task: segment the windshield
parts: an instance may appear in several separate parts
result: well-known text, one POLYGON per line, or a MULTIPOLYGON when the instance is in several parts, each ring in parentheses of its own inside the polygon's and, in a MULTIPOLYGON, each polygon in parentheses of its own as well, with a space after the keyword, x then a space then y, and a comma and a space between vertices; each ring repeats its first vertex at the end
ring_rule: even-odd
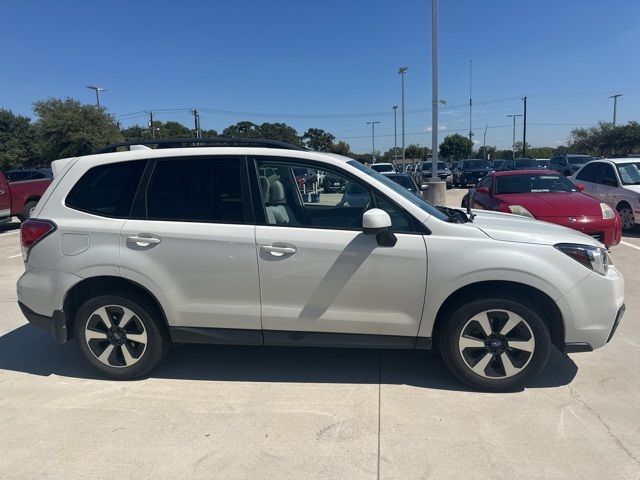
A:
POLYGON ((414 183, 410 177, 405 175, 387 175, 387 177, 412 192, 416 192, 416 188, 414 183))
MULTIPOLYGON (((425 161, 427 162, 422 162, 421 166, 421 170, 431 170, 432 166, 432 162, 430 161, 425 161)), ((437 165, 437 169, 439 170, 443 170, 447 169, 445 162, 438 162, 437 165)))
POLYGON ((567 157, 568 162, 575 165, 584 164, 588 162, 593 160, 593 157, 588 156, 580 157, 575 156, 573 157, 567 157))
POLYGON ((632 163, 622 164, 617 165, 617 167, 621 180, 624 185, 640 185, 640 162, 636 163, 632 163))
POLYGON ((348 164, 369 175, 393 190, 400 195, 429 214, 434 216, 440 220, 447 221, 449 217, 445 214, 429 203, 425 201, 420 197, 412 193, 392 180, 359 162, 351 159, 348 164))
POLYGON ((491 166, 490 162, 485 160, 467 160, 469 161, 464 161, 463 166, 463 168, 467 169, 471 169, 490 168, 491 166))
POLYGON ((505 194, 539 193, 562 192, 577 192, 577 188, 563 175, 543 174, 539 175, 533 174, 523 175, 509 175, 496 177, 496 195, 505 194))
POLYGON ((378 172, 385 172, 394 171, 394 169, 392 165, 388 164, 373 164, 370 168, 378 172))

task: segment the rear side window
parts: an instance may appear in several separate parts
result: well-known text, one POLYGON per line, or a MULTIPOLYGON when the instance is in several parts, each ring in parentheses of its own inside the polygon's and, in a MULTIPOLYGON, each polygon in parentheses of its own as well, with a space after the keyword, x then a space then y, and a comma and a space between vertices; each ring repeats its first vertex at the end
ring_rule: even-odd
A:
POLYGON ((135 161, 123 162, 103 165, 92 168, 84 174, 71 190, 66 199, 66 205, 71 208, 82 211, 102 216, 125 218, 129 216, 135 194, 147 160, 137 160, 135 161))
POLYGON ((218 223, 246 223, 247 219, 248 202, 243 201, 240 160, 233 158, 215 158, 217 159, 174 160, 158 162, 147 190, 147 215, 148 219, 218 223))
POLYGON ((576 180, 590 182, 595 182, 596 174, 601 163, 590 163, 585 166, 576 177, 576 180))

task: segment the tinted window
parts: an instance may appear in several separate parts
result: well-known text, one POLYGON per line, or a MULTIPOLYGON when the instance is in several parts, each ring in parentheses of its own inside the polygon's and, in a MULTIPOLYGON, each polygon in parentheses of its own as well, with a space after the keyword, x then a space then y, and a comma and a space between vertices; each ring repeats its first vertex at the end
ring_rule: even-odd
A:
POLYGON ((71 190, 66 199, 66 205, 71 208, 99 215, 114 217, 128 217, 132 206, 134 196, 146 163, 145 159, 136 161, 124 162, 103 165, 92 168, 84 174, 71 190))
POLYGON ((578 174, 576 177, 576 180, 590 182, 594 182, 596 174, 598 170, 600 163, 592 163, 586 165, 578 174))
POLYGON ((384 164, 380 163, 382 164, 375 164, 371 165, 371 168, 376 171, 381 172, 393 172, 394 170, 393 166, 389 164, 384 164))
POLYGON ((463 168, 468 169, 476 169, 492 167, 489 161, 483 160, 469 160, 463 162, 463 168))
POLYGON ((241 172, 239 159, 214 159, 172 160, 158 162, 147 190, 147 213, 148 219, 221 223, 244 223, 246 219, 241 184, 241 172))
MULTIPOLYGON (((431 160, 426 162, 422 162, 421 166, 421 170, 431 170, 432 168, 432 164, 431 160)), ((447 166, 445 162, 438 162, 437 165, 437 169, 439 170, 443 170, 447 169, 447 166)))
POLYGON ((616 178, 614 170, 612 166, 605 163, 601 163, 595 180, 598 183, 610 186, 617 186, 618 182, 616 178))

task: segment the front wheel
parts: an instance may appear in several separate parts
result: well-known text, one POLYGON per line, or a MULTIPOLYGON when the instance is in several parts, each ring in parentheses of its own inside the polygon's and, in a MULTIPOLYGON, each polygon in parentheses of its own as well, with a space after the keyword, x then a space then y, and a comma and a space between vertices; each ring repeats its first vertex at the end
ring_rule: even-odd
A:
POLYGON ((491 298, 472 301, 460 307, 450 315, 440 337, 440 349, 447 366, 459 380, 475 389, 487 391, 507 391, 519 388, 538 374, 543 368, 548 360, 550 349, 550 339, 548 330, 538 313, 524 303, 506 298, 491 298))
POLYGON ((619 206, 617 210, 620 216, 622 224, 622 229, 626 231, 632 230, 635 226, 635 220, 633 211, 629 205, 625 204, 619 206))
POLYGON ((119 380, 128 380, 146 375, 160 363, 170 348, 171 343, 167 334, 161 325, 160 313, 144 299, 135 297, 128 298, 120 295, 104 295, 87 300, 77 311, 74 324, 74 339, 82 355, 91 366, 103 376, 119 380))

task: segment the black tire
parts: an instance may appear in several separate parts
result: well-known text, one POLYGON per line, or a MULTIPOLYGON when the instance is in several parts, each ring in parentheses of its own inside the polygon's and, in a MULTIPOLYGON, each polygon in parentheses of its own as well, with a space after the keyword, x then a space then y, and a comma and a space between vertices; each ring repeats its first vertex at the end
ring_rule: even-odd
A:
POLYGON ((117 380, 129 380, 145 376, 155 368, 164 358, 171 348, 170 338, 164 327, 160 312, 146 300, 135 295, 107 294, 89 299, 80 306, 76 314, 74 324, 74 340, 81 354, 93 369, 103 376, 117 380), (100 321, 101 315, 94 313, 102 307, 107 307, 105 311, 111 316, 112 329, 116 330, 120 327, 128 327, 118 338, 120 344, 114 342, 114 332, 110 332, 105 323, 100 321), (129 340, 126 335, 146 335, 144 343, 129 340), (135 314, 126 325, 122 325, 126 309, 135 314), (105 352, 110 347, 112 347, 106 363, 98 359, 98 355, 105 352), (104 335, 105 339, 100 338, 87 340, 86 335, 104 335), (129 359, 134 361, 131 365, 127 364, 124 353, 126 347, 129 359), (106 337, 111 334, 111 341, 106 337))
POLYGON ((30 218, 32 210, 35 208, 38 202, 36 201, 30 201, 26 203, 22 212, 18 217, 21 222, 23 222, 29 218, 30 218))
POLYGON ((618 205, 617 210, 621 218, 623 232, 624 231, 628 232, 633 230, 636 224, 634 220, 634 213, 630 205, 626 203, 622 203, 618 205))
POLYGON ((474 389, 493 392, 510 391, 521 388, 544 368, 549 356, 551 343, 548 329, 536 310, 524 301, 517 299, 495 297, 473 300, 461 306, 450 314, 439 334, 439 347, 446 365, 459 380, 474 389), (518 315, 522 320, 504 334, 508 337, 495 338, 488 336, 478 341, 484 334, 482 330, 478 331, 473 319, 482 317, 486 314, 492 331, 504 328, 509 318, 517 322, 518 315), (513 346, 518 342, 522 344, 533 341, 530 353, 513 346), (464 340, 483 343, 483 347, 465 347, 461 344, 464 340), (508 356, 507 360, 515 373, 509 376, 506 363, 501 359, 503 355, 508 356), (474 360, 476 368, 483 369, 481 374, 474 372, 470 364, 474 360), (495 354, 492 349, 494 341, 501 343, 495 354), (472 333, 474 328, 479 334, 472 333), (489 361, 486 365, 482 360, 489 361), (466 333, 463 337, 463 327, 466 333))

